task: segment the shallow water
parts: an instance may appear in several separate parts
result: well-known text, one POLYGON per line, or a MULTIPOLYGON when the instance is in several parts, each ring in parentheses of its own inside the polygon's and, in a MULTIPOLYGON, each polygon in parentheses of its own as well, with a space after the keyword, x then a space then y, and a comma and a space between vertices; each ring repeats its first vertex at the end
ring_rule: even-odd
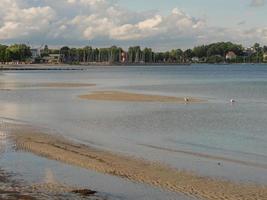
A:
POLYGON ((0 77, 0 87, 5 90, 0 90, 0 117, 22 120, 44 128, 49 128, 51 132, 58 133, 75 140, 100 148, 153 160, 164 162, 178 168, 197 172, 202 175, 246 182, 267 183, 267 65, 193 65, 192 66, 132 67, 105 67, 91 68, 85 71, 33 71, 1 72, 0 77), (116 90, 183 97, 188 96, 207 99, 208 103, 189 105, 180 104, 115 102, 88 101, 80 99, 76 96, 97 90, 116 90), (83 83, 96 83, 97 87, 77 88, 60 88, 28 87, 21 83, 35 84, 44 82, 83 83), (235 99, 237 103, 231 104, 229 99, 235 99), (15 83, 12 87, 8 83, 15 83))
MULTIPOLYGON (((119 178, 112 176, 100 174, 92 171, 67 165, 54 161, 47 160, 47 159, 38 157, 28 153, 18 152, 10 152, 5 154, 5 156, 1 158, 2 163, 1 168, 8 172, 16 173, 16 179, 24 180, 24 184, 28 184, 29 186, 37 184, 41 188, 43 184, 53 184, 53 182, 67 186, 98 191, 96 196, 100 199, 113 200, 130 200, 141 199, 139 200, 155 199, 159 200, 164 199, 168 199, 172 200, 176 199, 183 200, 194 200, 194 198, 190 198, 179 194, 170 192, 156 188, 154 188, 144 184, 135 183, 119 178)), ((50 199, 54 199, 52 195, 50 199)), ((86 198, 78 198, 82 200, 86 198)), ((73 199, 74 197, 69 198, 67 199, 73 199)), ((47 196, 49 197, 49 192, 47 196)))

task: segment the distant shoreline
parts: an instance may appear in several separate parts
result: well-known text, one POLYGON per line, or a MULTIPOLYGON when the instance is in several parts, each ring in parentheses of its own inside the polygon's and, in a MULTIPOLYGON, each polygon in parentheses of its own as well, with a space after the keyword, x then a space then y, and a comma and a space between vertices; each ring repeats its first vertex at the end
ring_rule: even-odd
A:
POLYGON ((60 64, 9 64, 0 64, 0 71, 19 70, 84 70, 88 68, 89 67, 103 67, 122 66, 171 66, 187 66, 191 64, 189 63, 131 63, 101 63, 81 64, 67 64, 64 63, 60 64))
POLYGON ((267 65, 267 63, 101 63, 81 64, 67 64, 61 63, 63 64, 0 64, 0 71, 4 71, 29 70, 85 70, 89 67, 110 67, 123 66, 127 67, 142 66, 181 66, 200 65, 205 65, 203 64, 210 65, 246 65, 244 64, 253 65, 267 65))

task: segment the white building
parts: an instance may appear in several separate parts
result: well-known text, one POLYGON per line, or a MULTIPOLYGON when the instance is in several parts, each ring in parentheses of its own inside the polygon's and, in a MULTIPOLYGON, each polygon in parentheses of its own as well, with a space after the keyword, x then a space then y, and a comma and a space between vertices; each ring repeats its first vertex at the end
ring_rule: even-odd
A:
POLYGON ((197 57, 193 57, 192 59, 193 60, 191 61, 196 63, 200 61, 201 60, 197 57))
POLYGON ((30 49, 32 56, 33 59, 37 58, 41 56, 40 50, 38 49, 30 49))
POLYGON ((45 63, 52 64, 59 64, 60 62, 60 54, 48 54, 50 55, 43 58, 45 62, 45 63))
POLYGON ((237 56, 233 51, 229 51, 226 55, 226 60, 232 60, 237 58, 237 56))

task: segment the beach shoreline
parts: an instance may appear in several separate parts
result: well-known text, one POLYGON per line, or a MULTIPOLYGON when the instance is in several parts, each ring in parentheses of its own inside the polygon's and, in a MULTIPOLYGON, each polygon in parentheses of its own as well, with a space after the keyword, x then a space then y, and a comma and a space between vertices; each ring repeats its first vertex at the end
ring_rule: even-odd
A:
POLYGON ((155 63, 157 64, 151 63, 132 63, 134 64, 128 63, 101 63, 81 64, 71 64, 61 63, 59 64, 0 64, 0 71, 8 71, 27 70, 25 71, 32 70, 74 70, 72 71, 79 70, 85 70, 90 68, 99 67, 146 67, 144 66, 149 67, 154 66, 152 67, 165 66, 188 66, 192 64, 184 63, 155 63))
POLYGON ((96 84, 90 83, 68 82, 42 82, 36 83, 18 82, 9 82, 1 83, 0 81, 0 90, 9 90, 21 88, 28 88, 26 89, 35 88, 51 88, 49 89, 56 88, 66 88, 64 89, 73 88, 88 88, 96 86, 96 84))
POLYGON ((235 183, 223 180, 213 179, 206 177, 202 177, 190 172, 180 171, 164 164, 160 163, 152 162, 141 159, 113 153, 73 142, 61 136, 56 136, 48 134, 44 131, 28 125, 20 124, 4 123, 6 124, 2 124, 2 128, 9 136, 16 146, 16 150, 30 152, 36 155, 68 164, 96 171, 102 173, 120 177, 132 181, 147 184, 156 187, 183 194, 187 196, 203 199, 211 200, 218 199, 233 200, 240 199, 244 200, 248 199, 266 199, 267 193, 267 187, 262 185, 235 183))
MULTIPOLYGON (((53 64, 42 63, 24 64, 0 64, 0 71, 17 70, 83 70, 94 67, 123 67, 121 66, 128 67, 153 67, 168 66, 173 67, 178 66, 183 66, 200 65, 198 66, 207 65, 212 65, 217 64, 215 63, 111 63, 101 62, 99 63, 89 63, 83 64, 85 63, 75 64, 76 63, 70 64, 65 63, 53 64)), ((266 61, 261 63, 217 63, 219 65, 253 65, 260 65, 265 66, 267 65, 266 61)))

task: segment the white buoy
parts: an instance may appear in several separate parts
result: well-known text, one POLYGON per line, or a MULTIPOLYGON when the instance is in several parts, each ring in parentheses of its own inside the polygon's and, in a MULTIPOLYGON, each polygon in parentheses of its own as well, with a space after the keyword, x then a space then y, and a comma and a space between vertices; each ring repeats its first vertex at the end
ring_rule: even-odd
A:
POLYGON ((231 103, 235 103, 236 101, 233 99, 230 100, 231 103))

